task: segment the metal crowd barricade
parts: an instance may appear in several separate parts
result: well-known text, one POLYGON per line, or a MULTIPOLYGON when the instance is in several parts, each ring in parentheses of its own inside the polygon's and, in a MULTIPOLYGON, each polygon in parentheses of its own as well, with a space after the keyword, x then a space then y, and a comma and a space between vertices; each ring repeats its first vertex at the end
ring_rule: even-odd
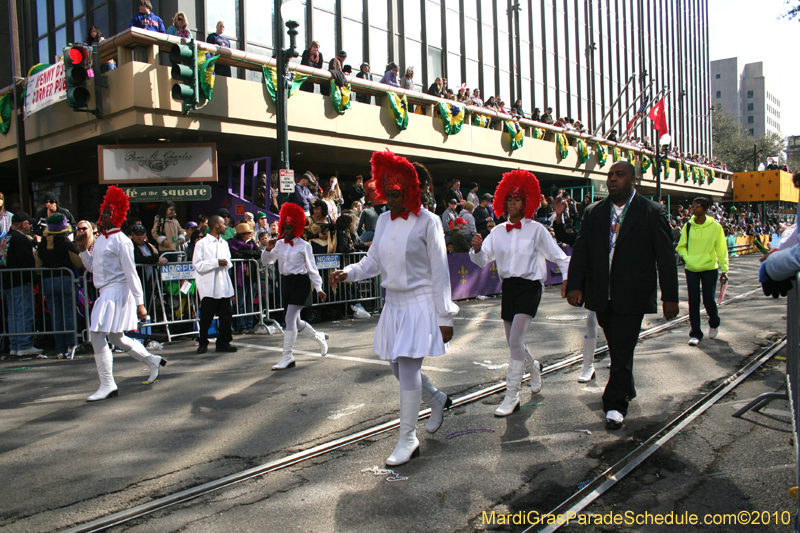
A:
POLYGON ((68 349, 67 358, 73 358, 78 340, 76 332, 79 325, 78 280, 71 269, 64 267, 57 268, 38 268, 4 269, 0 272, 0 287, 2 316, 5 317, 0 337, 18 339, 27 344, 26 337, 30 337, 30 346, 33 347, 34 337, 49 336, 64 336, 64 342, 68 349), (71 321, 72 327, 67 327, 71 321))

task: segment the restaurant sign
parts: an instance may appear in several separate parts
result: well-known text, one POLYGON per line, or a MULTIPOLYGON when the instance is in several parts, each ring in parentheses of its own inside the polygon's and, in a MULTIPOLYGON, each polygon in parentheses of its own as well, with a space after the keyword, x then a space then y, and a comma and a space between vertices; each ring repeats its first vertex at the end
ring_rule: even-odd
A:
POLYGON ((217 181, 216 143, 195 143, 190 144, 124 145, 98 145, 99 175, 99 183, 106 184, 180 183, 217 181))
POLYGON ((176 202, 185 201, 202 201, 211 199, 211 190, 210 186, 202 185, 168 185, 166 186, 140 187, 125 187, 123 190, 128 197, 130 202, 155 202, 172 201, 176 202))

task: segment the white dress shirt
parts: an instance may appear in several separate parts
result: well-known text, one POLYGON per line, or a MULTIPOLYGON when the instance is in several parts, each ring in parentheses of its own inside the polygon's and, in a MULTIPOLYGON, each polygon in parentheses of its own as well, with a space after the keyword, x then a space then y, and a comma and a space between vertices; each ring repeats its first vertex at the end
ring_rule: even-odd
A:
POLYGON ((136 270, 134 259, 134 250, 132 241, 118 229, 111 229, 112 233, 107 236, 100 234, 95 242, 91 251, 87 250, 80 253, 80 257, 86 269, 93 273, 93 283, 98 290, 111 286, 126 287, 134 297, 136 305, 144 305, 143 293, 140 280, 136 270))
POLYGON ((495 260, 501 279, 516 277, 544 283, 548 276, 546 260, 550 260, 559 266, 563 280, 566 281, 569 267, 569 259, 543 225, 523 217, 520 229, 506 230, 507 222, 496 226, 482 243, 480 252, 476 253, 472 247, 469 252, 471 261, 482 268, 495 260))
POLYGON ((234 296, 234 289, 228 269, 232 268, 230 249, 226 241, 209 233, 203 238, 196 242, 192 260, 195 273, 196 288, 201 299, 207 297, 215 299, 228 298, 234 296), (219 266, 219 259, 227 259, 227 266, 219 266))
POLYGON ((408 219, 397 218, 392 222, 390 212, 383 213, 378 220, 374 239, 366 257, 357 263, 346 266, 343 270, 347 275, 347 281, 357 281, 381 275, 381 286, 388 291, 405 292, 428 286, 433 291, 434 305, 439 326, 453 326, 453 318, 458 312, 458 306, 452 302, 450 280, 445 243, 441 223, 437 216, 426 210, 420 210, 419 215, 409 214, 408 219))
POLYGON ((262 251, 261 260, 263 264, 268 265, 278 262, 278 270, 281 275, 303 275, 308 274, 316 292, 318 293, 322 291, 322 280, 315 261, 311 244, 300 238, 293 238, 293 245, 287 244, 282 237, 276 243, 274 248, 270 251, 262 251))

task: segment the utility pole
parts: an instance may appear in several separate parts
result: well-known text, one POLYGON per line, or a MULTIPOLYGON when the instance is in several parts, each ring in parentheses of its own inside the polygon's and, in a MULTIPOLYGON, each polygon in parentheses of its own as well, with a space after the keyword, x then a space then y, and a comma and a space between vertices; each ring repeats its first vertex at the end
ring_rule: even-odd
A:
POLYGON ((9 16, 9 29, 11 45, 12 95, 15 124, 17 150, 18 182, 20 197, 20 204, 21 210, 31 211, 30 187, 28 177, 24 121, 24 102, 19 103, 19 96, 17 82, 21 77, 22 71, 20 57, 19 34, 17 8, 17 0, 9 0, 8 10, 9 16))

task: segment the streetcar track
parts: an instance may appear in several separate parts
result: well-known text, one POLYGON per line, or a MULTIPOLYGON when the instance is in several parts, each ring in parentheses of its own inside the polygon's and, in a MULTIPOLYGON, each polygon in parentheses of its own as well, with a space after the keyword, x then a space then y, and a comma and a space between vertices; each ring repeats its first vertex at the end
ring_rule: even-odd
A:
MULTIPOLYGON (((395 419, 352 434, 344 436, 297 453, 233 474, 142 504, 85 523, 66 530, 65 533, 91 533, 105 530, 222 489, 280 470, 287 468, 352 444, 389 432, 399 427, 399 419, 395 419)), ((505 381, 452 400, 451 409, 476 402, 505 390, 505 381)), ((685 315, 640 332, 639 339, 655 335, 689 320, 689 316, 685 315)), ((578 354, 543 368, 541 374, 546 375, 571 366, 578 362, 582 362, 582 355, 578 354)), ((758 292, 757 288, 721 302, 720 307, 727 305, 758 292)), ((420 411, 419 419, 423 420, 430 415, 430 408, 420 411)), ((595 356, 608 352, 607 345, 595 350, 595 356)), ((523 382, 529 379, 529 374, 525 374, 523 382)), ((723 384, 729 382, 732 378, 728 378, 723 384)))

